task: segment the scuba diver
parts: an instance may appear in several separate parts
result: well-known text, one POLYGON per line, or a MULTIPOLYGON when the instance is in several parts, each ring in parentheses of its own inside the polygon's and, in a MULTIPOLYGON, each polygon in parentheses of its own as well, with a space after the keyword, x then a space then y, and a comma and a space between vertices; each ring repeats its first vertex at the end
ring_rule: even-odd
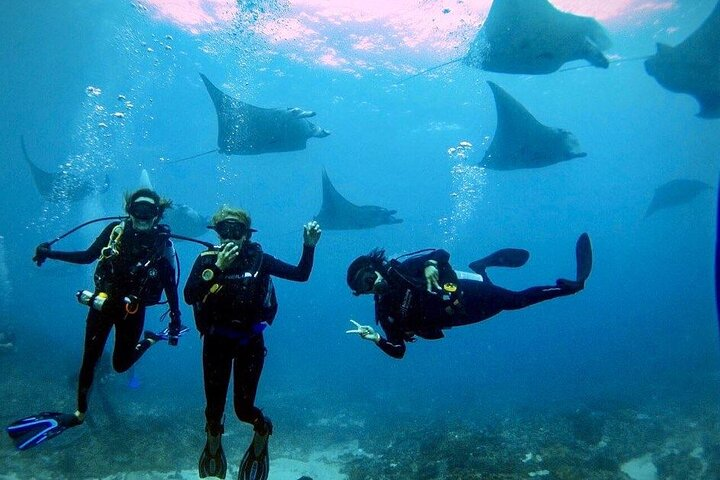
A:
POLYGON ((36 249, 33 259, 39 267, 47 258, 78 264, 88 264, 98 260, 94 275, 95 288, 93 292, 85 290, 77 293, 78 301, 89 306, 86 324, 83 357, 78 379, 77 410, 73 413, 47 412, 21 419, 6 428, 19 450, 30 448, 84 422, 88 407, 88 396, 94 377, 96 367, 101 357, 110 332, 115 326, 115 341, 111 366, 119 373, 131 368, 150 347, 159 340, 167 340, 170 345, 177 345, 178 337, 188 329, 181 325, 175 265, 175 254, 168 227, 158 223, 171 203, 150 189, 144 188, 125 196, 127 218, 109 224, 86 251, 56 251, 51 249, 51 243, 42 243, 36 249), (163 290, 169 307, 170 326, 161 334, 143 330, 146 307, 160 303, 163 290))
POLYGON ((356 327, 345 333, 357 334, 363 339, 374 342, 387 355, 401 360, 406 353, 406 342, 414 342, 416 337, 434 340, 445 337, 442 330, 479 322, 506 310, 517 310, 546 300, 574 294, 583 289, 592 267, 592 251, 589 236, 584 232, 578 239, 576 245, 577 271, 576 280, 558 279, 554 286, 539 286, 516 292, 494 285, 485 272, 488 267, 519 267, 525 264, 529 257, 527 250, 508 248, 500 250, 468 265, 475 273, 455 271, 449 263, 450 253, 441 249, 429 249, 402 256, 405 260, 387 259, 384 250, 376 249, 355 259, 348 267, 346 281, 354 295, 374 294, 376 323, 380 325, 386 334, 385 339, 370 326, 350 320, 356 327))
POLYGON ((273 428, 271 421, 254 403, 266 352, 262 331, 274 320, 277 309, 277 302, 271 276, 301 282, 308 280, 313 266, 315 247, 321 236, 321 230, 316 221, 304 225, 302 256, 297 266, 287 264, 262 251, 260 244, 249 241, 252 235, 251 218, 244 210, 223 206, 213 215, 211 228, 219 235, 220 245, 201 253, 194 263, 184 290, 185 301, 193 306, 196 325, 203 340, 203 352, 202 356, 206 402, 205 412, 207 441, 199 460, 199 476, 225 478, 228 465, 220 442, 224 430, 223 419, 229 382, 232 372, 234 410, 239 420, 252 425, 254 429, 253 439, 240 464, 239 480, 266 480, 269 472, 268 440, 273 428))

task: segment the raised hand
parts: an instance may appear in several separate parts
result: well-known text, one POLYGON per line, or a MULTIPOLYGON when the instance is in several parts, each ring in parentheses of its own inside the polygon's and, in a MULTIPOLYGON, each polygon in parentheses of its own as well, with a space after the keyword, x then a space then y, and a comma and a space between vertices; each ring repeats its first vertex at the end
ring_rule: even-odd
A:
POLYGON ((315 221, 311 221, 304 225, 304 230, 303 237, 304 245, 312 247, 316 246, 321 236, 322 232, 319 224, 315 221))
POLYGON ((371 326, 367 325, 362 325, 352 319, 349 320, 354 324, 356 328, 346 331, 347 334, 357 334, 363 339, 372 341, 376 343, 380 340, 380 336, 371 326))
POLYGON ((239 246, 233 242, 228 242, 223 245, 221 250, 218 253, 217 259, 215 264, 219 269, 224 271, 226 269, 236 260, 239 255, 240 251, 240 246, 239 246))

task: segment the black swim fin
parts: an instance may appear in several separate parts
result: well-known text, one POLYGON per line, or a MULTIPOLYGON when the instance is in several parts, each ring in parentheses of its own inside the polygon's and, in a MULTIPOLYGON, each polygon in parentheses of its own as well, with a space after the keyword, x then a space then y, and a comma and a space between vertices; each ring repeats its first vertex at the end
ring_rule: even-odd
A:
POLYGON ((576 243, 576 260, 577 264, 576 271, 576 280, 561 279, 557 280, 557 285, 563 288, 569 289, 576 292, 584 288, 585 282, 591 273, 592 265, 592 248, 588 233, 581 234, 576 243))
POLYGON ((590 275, 592 267, 592 248, 588 233, 582 233, 578 239, 576 245, 577 272, 576 281, 584 283, 590 275))
POLYGON ((7 432, 12 439, 15 445, 18 450, 26 450, 35 446, 62 433, 67 429, 83 423, 73 414, 68 414, 56 412, 44 412, 36 415, 23 418, 14 422, 6 428, 7 432))
POLYGON ((240 464, 240 470, 238 476, 238 480, 267 480, 269 472, 269 461, 268 446, 269 434, 261 435, 255 431, 253 439, 240 464))
POLYGON ((479 274, 484 275, 486 267, 506 267, 515 268, 523 266, 528 260, 530 255, 527 250, 514 248, 506 248, 497 251, 479 260, 477 260, 469 264, 470 269, 479 274))
POLYGON ((227 461, 220 441, 218 438, 218 446, 214 454, 212 453, 208 440, 200 456, 198 467, 199 476, 200 478, 213 477, 224 479, 227 471, 227 461))

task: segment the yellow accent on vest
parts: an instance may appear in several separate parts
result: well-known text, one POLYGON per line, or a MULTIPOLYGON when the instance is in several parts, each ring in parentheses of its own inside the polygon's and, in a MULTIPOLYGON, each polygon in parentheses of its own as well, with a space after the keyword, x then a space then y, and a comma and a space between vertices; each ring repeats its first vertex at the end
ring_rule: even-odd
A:
POLYGON ((119 254, 119 250, 121 243, 121 239, 124 232, 124 222, 122 222, 117 225, 112 230, 109 238, 108 245, 101 250, 100 260, 106 259, 114 256, 119 254))

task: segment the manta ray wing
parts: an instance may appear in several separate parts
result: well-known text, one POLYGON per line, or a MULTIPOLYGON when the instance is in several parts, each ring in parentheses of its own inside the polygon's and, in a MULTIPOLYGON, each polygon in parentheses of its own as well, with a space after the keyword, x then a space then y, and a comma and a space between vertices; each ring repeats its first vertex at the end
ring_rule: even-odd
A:
POLYGON ((219 151, 224 154, 253 155, 266 153, 305 150, 308 138, 328 136, 328 132, 309 121, 295 109, 263 108, 243 102, 224 93, 218 88, 204 75, 200 74, 216 109, 218 124, 218 135, 217 142, 219 151))
POLYGON ((699 117, 709 119, 720 118, 720 0, 709 16, 698 29, 679 45, 672 47, 662 44, 657 44, 657 53, 645 61, 645 68, 648 74, 654 77, 660 85, 672 92, 689 94, 697 100, 700 106, 699 117))
POLYGON ((521 104, 496 84, 488 81, 495 98, 497 113, 497 125, 494 137, 480 165, 490 169, 501 170, 509 170, 529 168, 539 168, 575 158, 583 157, 587 154, 580 151, 578 141, 572 133, 561 129, 546 126, 537 121, 521 104))
POLYGON ((609 62, 602 52, 611 46, 610 39, 602 26, 593 18, 579 16, 559 11, 546 0, 494 0, 487 18, 471 45, 470 49, 463 60, 465 64, 488 71, 515 74, 547 74, 557 71, 567 62, 586 59, 590 64, 602 68, 608 68, 609 62))
POLYGON ((352 230, 373 228, 382 225, 401 223, 403 221, 394 217, 396 211, 373 205, 359 206, 352 203, 343 197, 332 184, 326 172, 323 168, 322 184, 323 188, 323 199, 320 211, 315 218, 325 230, 352 230))

